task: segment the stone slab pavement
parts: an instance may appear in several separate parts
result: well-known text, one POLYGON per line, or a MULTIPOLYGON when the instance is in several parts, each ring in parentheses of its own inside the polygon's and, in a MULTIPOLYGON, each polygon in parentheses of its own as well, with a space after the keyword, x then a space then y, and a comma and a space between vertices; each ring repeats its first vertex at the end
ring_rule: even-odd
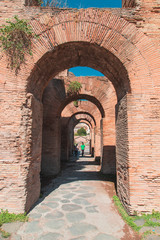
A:
POLYGON ((52 182, 48 187, 43 198, 38 201, 29 214, 29 222, 24 223, 16 232, 11 235, 10 239, 13 240, 121 240, 127 240, 131 239, 136 240, 140 239, 126 224, 121 217, 115 207, 112 198, 113 194, 115 194, 115 189, 113 181, 108 181, 101 179, 101 175, 97 166, 92 158, 84 157, 76 161, 69 161, 58 177, 52 181, 52 182))

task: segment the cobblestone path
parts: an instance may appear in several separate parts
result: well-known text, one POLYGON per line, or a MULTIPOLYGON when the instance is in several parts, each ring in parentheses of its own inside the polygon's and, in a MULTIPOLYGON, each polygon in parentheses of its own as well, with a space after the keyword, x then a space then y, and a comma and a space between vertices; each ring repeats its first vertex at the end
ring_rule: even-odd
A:
POLYGON ((101 173, 97 172, 98 168, 92 158, 83 157, 76 162, 69 162, 58 178, 53 180, 44 196, 29 213, 29 222, 23 224, 17 232, 11 236, 11 240, 117 240, 121 239, 125 240, 130 239, 139 239, 135 234, 124 222, 118 213, 114 206, 112 199, 114 192, 114 183, 110 181, 100 180, 101 173))

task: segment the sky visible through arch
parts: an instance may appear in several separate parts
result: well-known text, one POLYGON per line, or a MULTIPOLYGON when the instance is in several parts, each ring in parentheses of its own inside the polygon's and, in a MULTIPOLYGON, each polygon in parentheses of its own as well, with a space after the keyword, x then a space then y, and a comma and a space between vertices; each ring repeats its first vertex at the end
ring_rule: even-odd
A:
MULTIPOLYGON (((121 8, 122 6, 122 0, 67 0, 67 6, 71 8, 88 8, 92 7, 99 8, 121 8)), ((103 74, 93 69, 86 67, 74 67, 76 68, 71 68, 69 71, 73 73, 74 73, 75 76, 103 76, 103 74)))
POLYGON ((122 0, 67 0, 67 6, 71 8, 88 8, 92 7, 101 8, 121 8, 122 4, 122 0))

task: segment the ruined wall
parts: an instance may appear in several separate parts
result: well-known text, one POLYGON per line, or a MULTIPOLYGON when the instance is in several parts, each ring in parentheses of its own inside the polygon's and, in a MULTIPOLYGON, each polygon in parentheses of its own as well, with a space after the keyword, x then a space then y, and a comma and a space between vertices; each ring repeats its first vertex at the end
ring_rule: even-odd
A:
MULTIPOLYGON (((34 167, 30 167, 32 160, 32 154, 28 149, 32 143, 29 132, 33 132, 30 116, 31 110, 25 115, 23 111, 27 107, 28 94, 32 94, 36 102, 40 104, 43 92, 50 79, 53 79, 57 73, 71 67, 79 65, 83 65, 94 68, 102 72, 114 85, 118 101, 123 100, 125 95, 130 103, 122 119, 128 119, 127 125, 122 125, 123 132, 128 140, 129 147, 129 151, 121 149, 121 144, 117 145, 119 156, 124 154, 124 159, 128 159, 130 177, 129 182, 119 181, 119 189, 123 185, 122 189, 128 205, 131 205, 131 212, 138 210, 142 211, 146 210, 150 211, 151 208, 160 209, 159 202, 159 186, 157 170, 157 164, 160 154, 158 147, 160 138, 159 135, 160 123, 159 118, 154 121, 152 109, 157 103, 157 97, 160 93, 159 82, 160 71, 159 64, 160 60, 159 49, 159 8, 105 9, 95 9, 67 10, 58 12, 50 9, 44 9, 18 6, 12 1, 0 1, 0 7, 1 14, 0 22, 4 23, 5 19, 16 14, 30 20, 34 30, 40 36, 39 39, 33 41, 33 56, 26 56, 26 65, 23 66, 18 76, 15 76, 12 71, 7 68, 7 60, 4 52, 0 52, 0 77, 1 99, 2 102, 1 109, 2 114, 0 127, 1 139, 1 165, 5 170, 2 174, 1 180, 2 186, 2 208, 6 208, 6 204, 9 210, 22 211, 31 207, 32 203, 38 199, 38 190, 31 201, 28 201, 30 194, 39 188, 39 181, 34 183, 34 167), (138 162, 139 157, 141 160, 139 168, 144 167, 144 173, 134 168, 134 161, 138 162), (143 137, 149 144, 149 149, 144 156, 143 143, 143 137), (134 106, 143 114, 137 115, 132 114, 134 106), (137 192, 143 189, 145 188, 144 197, 137 192), (138 122, 143 130, 139 131, 139 129, 135 127, 138 122), (144 206, 146 201, 150 205, 147 210, 144 206), (146 125, 142 125, 142 116, 146 121, 146 125), (136 154, 134 142, 139 146, 136 154), (152 165, 152 171, 148 171, 148 166, 152 165), (155 196, 151 197, 152 188, 155 196), (146 103, 147 111, 143 111, 146 103), (134 100, 140 95, 139 101, 134 100), (11 196, 6 202, 6 196, 11 196), (26 130, 26 126, 29 126, 29 131, 26 130), (127 184, 131 187, 127 190, 127 184), (153 179, 151 183, 147 180, 153 179), (133 171, 138 172, 132 175, 133 171), (140 133, 140 137, 136 136, 140 133), (130 194, 130 198, 126 197, 130 194)), ((40 165, 38 150, 34 156, 37 170, 36 175, 37 177, 40 165)), ((103 99, 104 85, 99 84, 99 89, 95 82, 94 95, 95 95, 98 88, 103 99)), ((158 110, 154 111, 155 117, 158 110)), ((40 149, 34 145, 34 149, 40 149)), ((123 171, 123 163, 120 171, 123 171)), ((49 107, 50 113, 53 108, 49 107)), ((90 85, 86 86, 90 89, 90 85)), ((104 93, 104 100, 106 96, 104 93)))
POLYGON ((160 168, 159 141, 160 129, 158 125, 160 118, 160 99, 159 95, 155 94, 149 95, 146 94, 142 95, 136 94, 138 95, 129 95, 127 99, 128 125, 128 140, 129 160, 128 164, 130 191, 130 203, 133 209, 137 209, 138 212, 144 211, 145 212, 149 211, 152 212, 154 205, 154 210, 160 211, 160 204, 159 200, 160 192, 160 168))
MULTIPOLYGON (((134 23, 138 29, 139 29, 152 39, 152 40, 160 50, 160 30, 159 32, 160 24, 160 5, 159 0, 122 0, 122 9, 106 9, 113 14, 125 19, 131 23, 134 23)), ((12 1, 8 0, 0 1, 0 25, 5 23, 5 19, 11 18, 15 15, 21 16, 22 18, 29 19, 34 18, 39 16, 42 23, 48 23, 48 17, 51 15, 55 15, 62 11, 65 12, 67 11, 72 12, 77 12, 77 9, 54 9, 33 6, 26 6, 24 0, 16 0, 12 1), (45 18, 42 16, 44 13, 48 13, 45 18)), ((103 11, 105 10, 100 10, 103 11)))
POLYGON ((134 214, 134 211, 141 212, 152 212, 154 205, 154 210, 159 211, 159 207, 160 207, 158 199, 160 195, 160 191, 159 187, 160 179, 159 171, 160 173, 159 147, 159 142, 158 137, 160 133, 159 127, 157 125, 157 121, 159 121, 160 116, 160 112, 159 108, 160 104, 160 97, 156 95, 129 95, 123 98, 116 106, 116 147, 117 169, 117 184, 118 194, 126 209, 130 214, 134 214))
POLYGON ((149 9, 154 8, 158 8, 160 7, 160 3, 159 0, 122 0, 122 7, 126 8, 130 8, 135 7, 149 9))
MULTIPOLYGON (((25 102, 20 102, 23 98, 23 92, 19 91, 17 97, 15 93, 12 86, 11 92, 7 94, 9 102, 5 102, 5 97, 0 99, 2 104, 1 107, 1 117, 3 124, 0 125, 0 138, 2 142, 1 147, 0 161, 1 165, 0 178, 0 187, 1 191, 0 198, 0 202, 1 208, 6 209, 15 212, 21 212, 28 211, 30 208, 39 197, 40 191, 40 168, 41 158, 42 136, 42 104, 30 94, 27 94, 25 102), (8 110, 7 115, 5 110, 6 106, 8 110), (9 128, 9 132, 5 130, 9 128), (17 202, 18 203, 18 210, 17 207, 17 202), (21 119, 18 117, 21 116, 21 119)), ((3 93, 6 93, 4 89, 3 93)))

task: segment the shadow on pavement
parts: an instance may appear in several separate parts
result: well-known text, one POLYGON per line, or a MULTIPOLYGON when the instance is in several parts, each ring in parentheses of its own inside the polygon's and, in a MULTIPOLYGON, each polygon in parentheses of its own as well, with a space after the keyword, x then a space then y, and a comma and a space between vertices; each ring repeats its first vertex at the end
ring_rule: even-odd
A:
POLYGON ((98 169, 99 163, 89 156, 85 156, 83 157, 78 158, 80 159, 73 158, 72 157, 70 161, 63 163, 61 173, 57 175, 59 176, 49 177, 41 176, 41 194, 42 196, 35 204, 32 209, 38 204, 43 201, 45 197, 58 188, 60 185, 69 183, 77 181, 102 181, 115 183, 114 184, 116 190, 116 176, 114 175, 109 174, 105 175, 101 173, 98 169), (87 166, 97 166, 97 170, 91 171, 93 170, 87 171, 85 171, 86 167, 87 166))

